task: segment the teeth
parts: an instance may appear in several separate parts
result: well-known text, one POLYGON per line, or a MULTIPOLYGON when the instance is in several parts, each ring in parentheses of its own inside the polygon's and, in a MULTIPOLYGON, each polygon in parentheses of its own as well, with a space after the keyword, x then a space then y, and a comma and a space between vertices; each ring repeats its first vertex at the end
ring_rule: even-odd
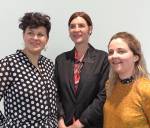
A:
POLYGON ((120 64, 120 62, 113 62, 113 64, 120 64))

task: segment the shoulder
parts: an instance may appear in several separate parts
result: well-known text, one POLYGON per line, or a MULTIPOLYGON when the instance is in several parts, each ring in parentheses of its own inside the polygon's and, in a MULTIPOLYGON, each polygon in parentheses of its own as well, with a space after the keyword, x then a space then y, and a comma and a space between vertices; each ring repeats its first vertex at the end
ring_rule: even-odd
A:
POLYGON ((15 53, 16 54, 11 54, 7 56, 6 56, 0 60, 0 64, 7 63, 5 64, 12 63, 13 63, 14 60, 15 62, 18 57, 19 56, 15 53))
POLYGON ((99 62, 99 65, 103 65, 104 66, 105 64, 106 68, 109 64, 108 60, 108 56, 107 52, 103 51, 104 50, 100 50, 93 48, 94 49, 89 51, 91 51, 90 54, 91 57, 94 57, 98 64, 99 62))
POLYGON ((147 98, 147 96, 150 100, 150 79, 146 78, 141 78, 136 82, 138 82, 137 85, 137 89, 141 96, 143 96, 143 98, 147 98))
POLYGON ((67 52, 64 52, 60 54, 56 57, 56 60, 58 60, 64 57, 67 52))
POLYGON ((53 67, 54 64, 52 60, 42 55, 41 56, 40 60, 45 64, 52 65, 53 67))
POLYGON ((56 57, 55 61, 61 61, 74 58, 74 49, 72 49, 72 50, 64 52, 60 54, 56 57))
POLYGON ((107 57, 108 56, 107 52, 106 52, 102 50, 95 49, 96 54, 100 55, 98 56, 102 56, 107 57))
POLYGON ((104 57, 104 58, 108 56, 107 52, 103 50, 100 50, 95 48, 91 45, 89 45, 89 50, 88 50, 90 54, 94 54, 100 57, 104 57))
POLYGON ((141 89, 145 89, 150 88, 150 79, 146 78, 141 78, 136 81, 138 82, 137 85, 140 90, 141 89))

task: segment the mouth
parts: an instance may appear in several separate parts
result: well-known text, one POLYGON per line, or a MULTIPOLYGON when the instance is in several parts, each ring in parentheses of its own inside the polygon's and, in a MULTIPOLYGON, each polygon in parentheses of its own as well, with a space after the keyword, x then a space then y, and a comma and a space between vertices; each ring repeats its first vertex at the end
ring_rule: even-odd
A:
POLYGON ((120 61, 113 61, 112 64, 114 65, 118 65, 123 63, 120 61))
POLYGON ((76 38, 80 38, 82 36, 81 33, 77 33, 72 35, 74 36, 72 37, 76 38))
POLYGON ((111 63, 115 65, 117 65, 123 63, 120 59, 115 58, 113 59, 112 59, 111 63))
POLYGON ((80 39, 82 37, 80 36, 74 36, 74 39, 80 39))
POLYGON ((35 42, 31 42, 31 45, 36 47, 41 45, 40 44, 40 43, 36 41, 35 42))

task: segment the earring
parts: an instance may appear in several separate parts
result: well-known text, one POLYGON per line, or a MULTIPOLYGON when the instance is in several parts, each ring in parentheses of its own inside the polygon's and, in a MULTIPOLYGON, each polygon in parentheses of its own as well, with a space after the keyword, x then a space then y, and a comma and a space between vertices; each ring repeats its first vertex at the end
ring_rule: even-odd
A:
POLYGON ((90 35, 93 33, 90 31, 89 34, 90 35))
POLYGON ((48 47, 47 44, 43 49, 45 52, 48 48, 48 47))

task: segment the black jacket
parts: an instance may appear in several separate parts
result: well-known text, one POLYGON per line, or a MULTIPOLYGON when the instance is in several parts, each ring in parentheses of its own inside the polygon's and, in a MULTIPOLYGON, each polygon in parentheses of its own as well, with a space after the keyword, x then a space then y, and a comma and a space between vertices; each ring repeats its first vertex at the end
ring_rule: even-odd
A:
POLYGON ((108 76, 109 66, 106 52, 99 50, 97 50, 90 45, 89 44, 89 48, 83 60, 83 66, 81 70, 80 77, 80 81, 78 87, 77 95, 74 94, 74 84, 73 75, 74 57, 74 53, 75 49, 72 50, 64 53, 60 55, 56 58, 55 65, 55 73, 56 83, 58 87, 59 101, 58 106, 59 116, 63 116, 65 121, 65 124, 68 125, 72 124, 73 120, 73 116, 77 119, 78 119, 84 124, 86 128, 102 128, 103 118, 103 105, 105 101, 106 96, 104 87, 105 85, 105 81, 107 80, 108 76))

